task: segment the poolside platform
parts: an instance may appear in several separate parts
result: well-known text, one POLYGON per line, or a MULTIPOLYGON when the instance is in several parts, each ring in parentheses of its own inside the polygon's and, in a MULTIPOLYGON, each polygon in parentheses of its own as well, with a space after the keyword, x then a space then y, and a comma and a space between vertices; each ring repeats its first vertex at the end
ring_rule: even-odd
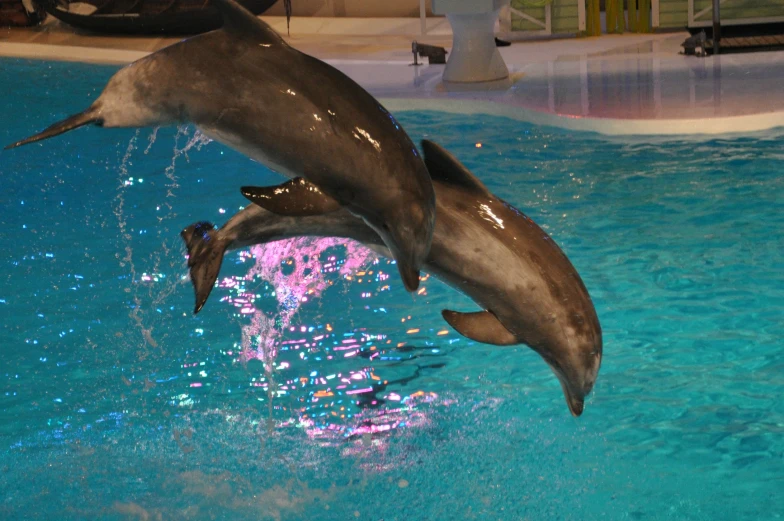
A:
MULTIPOLYGON (((418 19, 357 19, 293 18, 290 36, 286 36, 286 23, 284 17, 262 17, 284 36, 292 46, 335 65, 376 95, 392 110, 421 109, 491 113, 554 126, 612 134, 699 134, 710 135, 763 130, 781 126, 784 118, 784 51, 702 58, 682 55, 681 44, 689 33, 633 34, 518 42, 499 50, 511 71, 508 80, 475 84, 450 84, 442 81, 443 65, 412 66, 411 41, 416 41, 451 48, 451 31, 445 19, 429 18, 426 36, 421 34, 418 19)), ((82 34, 57 21, 52 19, 37 29, 0 29, 0 57, 12 57, 125 64, 175 42, 180 38, 112 37, 82 34)))

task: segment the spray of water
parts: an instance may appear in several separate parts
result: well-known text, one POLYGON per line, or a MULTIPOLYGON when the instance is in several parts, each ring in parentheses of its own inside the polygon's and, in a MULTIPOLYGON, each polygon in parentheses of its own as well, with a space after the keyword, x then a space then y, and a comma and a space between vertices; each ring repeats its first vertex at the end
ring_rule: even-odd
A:
MULTIPOLYGON (((130 294, 133 304, 129 313, 146 344, 155 348, 159 346, 159 342, 153 337, 153 327, 146 318, 146 311, 155 308, 167 299, 184 281, 178 278, 167 278, 162 272, 164 261, 168 259, 168 268, 175 269, 179 268, 180 260, 171 255, 173 248, 178 247, 176 234, 172 234, 166 222, 176 218, 175 201, 179 186, 178 178, 175 174, 178 159, 183 157, 189 162, 188 151, 197 150, 211 141, 198 131, 192 131, 187 127, 179 127, 175 136, 171 161, 164 172, 166 179, 166 194, 163 200, 156 208, 156 218, 158 222, 156 229, 156 236, 161 242, 148 261, 143 264, 149 268, 140 274, 137 270, 132 243, 132 236, 128 228, 128 218, 125 211, 125 201, 128 190, 142 181, 131 176, 134 154, 138 148, 140 130, 137 130, 129 142, 118 169, 118 187, 113 210, 117 220, 120 233, 121 246, 125 253, 123 257, 117 254, 121 267, 129 269, 131 285, 123 289, 130 294), (186 140, 185 145, 181 147, 180 142, 186 140), (145 284, 153 281, 158 284, 145 284)), ((157 138, 157 128, 149 136, 147 145, 143 153, 148 154, 157 138)))

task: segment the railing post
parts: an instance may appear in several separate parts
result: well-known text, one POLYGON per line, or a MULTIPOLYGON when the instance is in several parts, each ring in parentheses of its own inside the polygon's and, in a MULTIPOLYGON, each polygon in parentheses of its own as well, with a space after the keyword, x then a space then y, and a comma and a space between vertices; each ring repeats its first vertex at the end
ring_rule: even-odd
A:
POLYGON ((659 0, 652 0, 651 7, 651 14, 652 18, 651 23, 652 29, 657 29, 660 25, 660 9, 659 0))
POLYGON ((720 52, 721 26, 720 21, 720 0, 713 0, 713 51, 714 55, 718 55, 720 52))
POLYGON ((420 13, 421 35, 425 37, 427 31, 426 22, 426 0, 420 0, 420 13))
POLYGON ((552 15, 551 4, 547 4, 545 7, 545 30, 548 35, 552 35, 552 15))

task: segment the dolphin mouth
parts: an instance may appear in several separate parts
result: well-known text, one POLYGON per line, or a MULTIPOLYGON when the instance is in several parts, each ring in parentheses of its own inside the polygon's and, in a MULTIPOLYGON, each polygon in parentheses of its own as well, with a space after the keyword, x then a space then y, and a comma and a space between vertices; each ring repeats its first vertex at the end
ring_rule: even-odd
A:
POLYGON ((584 411, 584 397, 578 396, 570 390, 568 385, 562 377, 556 373, 561 384, 562 388, 570 413, 575 417, 579 417, 584 411))
POLYGON ((584 400, 570 395, 566 396, 568 406, 571 413, 574 417, 579 417, 582 413, 584 409, 584 400))

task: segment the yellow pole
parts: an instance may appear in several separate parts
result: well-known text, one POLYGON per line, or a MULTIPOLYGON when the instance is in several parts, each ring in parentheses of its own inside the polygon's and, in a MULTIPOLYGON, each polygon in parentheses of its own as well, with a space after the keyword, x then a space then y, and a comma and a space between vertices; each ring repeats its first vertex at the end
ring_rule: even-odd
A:
POLYGON ((589 36, 597 36, 601 34, 601 28, 600 7, 599 0, 587 0, 586 13, 586 34, 589 36))
POLYGON ((639 21, 640 23, 639 32, 646 33, 651 32, 650 25, 650 16, 651 4, 650 0, 637 0, 640 2, 639 11, 639 21))
POLYGON ((624 33, 625 25, 623 4, 623 0, 606 0, 606 13, 607 33, 624 33))
POLYGON ((629 0, 629 28, 632 32, 643 33, 647 33, 651 32, 650 23, 650 14, 651 4, 650 0, 629 0))

